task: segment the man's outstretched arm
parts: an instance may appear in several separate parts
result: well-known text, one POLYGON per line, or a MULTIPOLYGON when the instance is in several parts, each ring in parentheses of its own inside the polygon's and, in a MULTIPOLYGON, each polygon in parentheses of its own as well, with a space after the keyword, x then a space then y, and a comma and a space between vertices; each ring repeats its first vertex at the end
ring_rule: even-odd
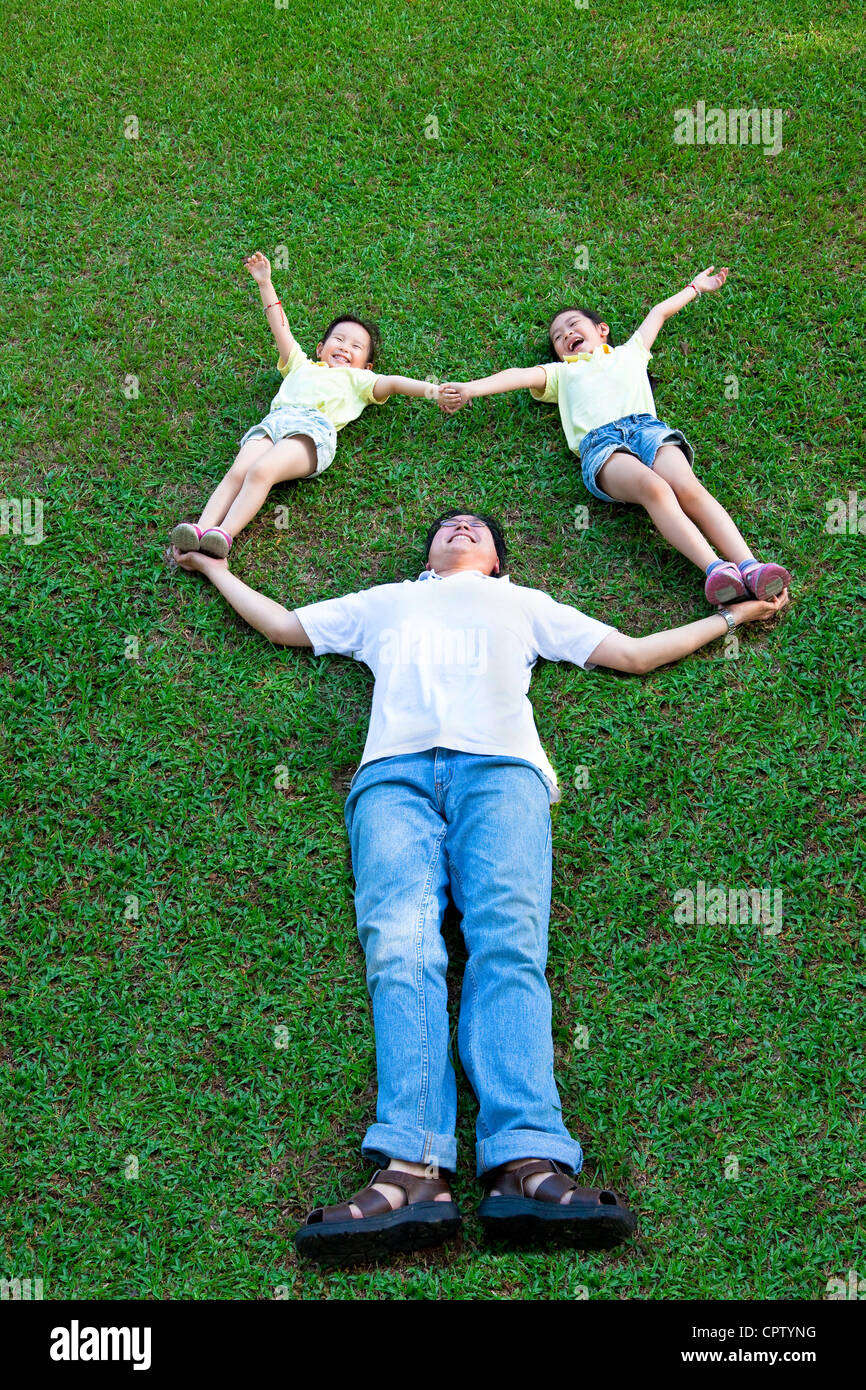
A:
POLYGON ((250 587, 229 571, 227 561, 198 552, 182 553, 173 547, 173 554, 180 568, 202 572, 244 620, 275 644, 300 647, 311 647, 312 643, 294 612, 250 587))
MULTIPOLYGON (((727 633, 728 627, 726 620, 721 614, 716 613, 692 623, 637 638, 618 632, 613 633, 602 640, 589 657, 591 664, 634 674, 643 674, 685 657, 711 641, 727 633)), ((729 606, 737 625, 770 619, 788 603, 788 590, 784 591, 771 601, 744 601, 729 606)))

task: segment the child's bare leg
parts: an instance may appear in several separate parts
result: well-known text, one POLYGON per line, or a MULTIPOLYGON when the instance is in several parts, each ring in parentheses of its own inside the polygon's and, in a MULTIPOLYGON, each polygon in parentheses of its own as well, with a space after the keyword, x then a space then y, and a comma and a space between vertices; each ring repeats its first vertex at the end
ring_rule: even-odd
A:
POLYGON ((684 453, 675 445, 664 445, 656 454, 653 471, 671 486, 682 509, 717 549, 719 555, 736 564, 751 558, 752 553, 732 519, 722 506, 697 479, 684 453))
POLYGON ((269 437, 252 439, 240 449, 233 463, 221 482, 210 497, 197 523, 202 531, 219 524, 240 491, 249 468, 252 464, 273 448, 273 443, 269 437))
POLYGON ((258 513, 273 485, 277 482, 310 475, 317 469, 317 455, 315 446, 310 436, 292 436, 282 440, 252 462, 246 472, 241 488, 222 520, 215 523, 234 537, 258 513))
POLYGON ((598 487, 614 499, 638 504, 643 506, 662 535, 678 550, 703 570, 718 558, 704 537, 683 510, 670 484, 653 469, 646 466, 634 455, 616 452, 608 458, 596 478, 598 487))

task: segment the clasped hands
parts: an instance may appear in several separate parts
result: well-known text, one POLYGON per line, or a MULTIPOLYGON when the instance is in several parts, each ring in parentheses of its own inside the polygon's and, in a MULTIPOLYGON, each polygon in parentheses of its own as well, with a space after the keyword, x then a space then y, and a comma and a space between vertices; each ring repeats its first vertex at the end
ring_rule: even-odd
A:
POLYGON ((439 383, 436 400, 439 406, 446 414, 454 414, 472 399, 468 384, 459 382, 439 383))

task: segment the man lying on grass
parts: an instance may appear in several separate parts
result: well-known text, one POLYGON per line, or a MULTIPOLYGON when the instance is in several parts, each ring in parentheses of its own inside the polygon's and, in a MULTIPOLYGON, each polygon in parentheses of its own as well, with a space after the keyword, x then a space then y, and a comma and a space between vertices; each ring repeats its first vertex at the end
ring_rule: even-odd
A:
POLYGON ((677 660, 742 624, 771 618, 788 602, 787 589, 770 601, 750 600, 683 626, 635 639, 535 589, 510 583, 503 535, 492 517, 454 510, 433 521, 426 539, 426 569, 414 580, 385 584, 289 610, 232 576, 226 562, 197 552, 172 554, 182 568, 201 570, 245 620, 275 643, 350 656, 369 665, 375 677, 370 725, 361 763, 352 781, 345 809, 356 886, 355 903, 373 1010, 378 1080, 377 1114, 363 1141, 362 1154, 382 1165, 368 1185, 343 1204, 314 1210, 294 1237, 299 1251, 322 1263, 345 1263, 441 1243, 461 1222, 447 1183, 456 1166, 456 1083, 449 1050, 446 980, 447 955, 440 930, 450 889, 468 950, 457 1031, 459 1056, 478 1102, 476 1172, 487 1192, 478 1212, 488 1236, 513 1240, 551 1238, 577 1247, 614 1246, 632 1234, 636 1217, 613 1192, 578 1185, 583 1150, 564 1125, 554 1076, 550 994, 545 977, 551 884, 551 801, 559 799, 556 777, 539 741, 527 692, 537 657, 640 674, 677 660))

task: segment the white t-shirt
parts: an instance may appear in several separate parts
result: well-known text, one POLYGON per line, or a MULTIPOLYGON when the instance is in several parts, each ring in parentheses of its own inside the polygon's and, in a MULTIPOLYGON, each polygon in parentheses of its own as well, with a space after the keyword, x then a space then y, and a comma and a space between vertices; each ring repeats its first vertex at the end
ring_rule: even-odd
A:
POLYGON ((589 658, 597 646, 616 629, 548 596, 545 592, 469 570, 442 577, 426 570, 417 580, 381 585, 295 609, 316 655, 331 653, 349 656, 368 665, 375 677, 370 722, 361 764, 383 757, 441 747, 477 754, 507 753, 534 763, 548 780, 551 801, 560 800, 556 777, 540 743, 527 693, 537 657, 568 661, 590 670, 589 658))

